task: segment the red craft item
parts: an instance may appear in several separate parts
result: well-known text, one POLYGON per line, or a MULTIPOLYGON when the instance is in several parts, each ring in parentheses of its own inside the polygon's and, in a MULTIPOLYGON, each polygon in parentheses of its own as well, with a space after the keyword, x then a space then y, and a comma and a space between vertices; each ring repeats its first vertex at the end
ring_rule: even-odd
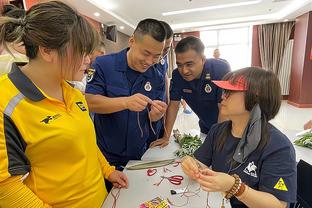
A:
POLYGON ((153 176, 155 173, 156 175, 157 169, 148 169, 147 172, 148 177, 149 176, 153 176))
POLYGON ((173 163, 173 167, 175 167, 180 166, 178 165, 182 162, 178 161, 176 161, 173 163))

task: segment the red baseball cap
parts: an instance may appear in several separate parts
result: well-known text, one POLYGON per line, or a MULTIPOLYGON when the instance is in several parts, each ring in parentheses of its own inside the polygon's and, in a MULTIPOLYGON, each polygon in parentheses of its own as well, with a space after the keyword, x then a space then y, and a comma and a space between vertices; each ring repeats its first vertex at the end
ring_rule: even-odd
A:
POLYGON ((246 91, 247 89, 246 81, 244 77, 240 76, 242 77, 237 78, 235 82, 232 83, 230 80, 219 80, 211 81, 219 87, 223 89, 235 91, 246 91))

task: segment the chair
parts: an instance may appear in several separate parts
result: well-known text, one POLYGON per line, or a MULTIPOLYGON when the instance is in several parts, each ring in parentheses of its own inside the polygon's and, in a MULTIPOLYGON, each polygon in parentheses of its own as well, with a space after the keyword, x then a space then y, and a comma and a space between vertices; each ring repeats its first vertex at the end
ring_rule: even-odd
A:
POLYGON ((297 165, 297 201, 296 203, 291 205, 290 207, 293 208, 312 208, 312 165, 302 160, 301 159, 297 165))

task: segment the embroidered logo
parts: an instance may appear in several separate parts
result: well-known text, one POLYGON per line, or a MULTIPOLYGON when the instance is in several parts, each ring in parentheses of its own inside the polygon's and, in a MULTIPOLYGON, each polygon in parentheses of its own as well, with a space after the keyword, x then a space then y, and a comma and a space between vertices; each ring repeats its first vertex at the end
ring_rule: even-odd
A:
POLYGON ((60 116, 61 118, 61 114, 57 114, 53 116, 48 116, 39 122, 46 124, 50 124, 50 121, 53 121, 59 118, 60 116))
POLYGON ((87 78, 86 79, 88 83, 92 81, 93 77, 94 77, 95 69, 90 68, 90 69, 87 70, 87 78))
POLYGON ((257 173, 256 171, 257 167, 258 166, 254 165, 254 162, 250 162, 246 168, 245 168, 243 172, 247 174, 256 178, 257 178, 257 173))
POLYGON ((84 105, 83 102, 79 101, 80 102, 76 102, 76 104, 81 110, 82 111, 87 111, 87 110, 84 105))
POLYGON ((206 73, 205 78, 205 80, 210 80, 211 78, 210 73, 206 73))
POLYGON ((208 84, 206 84, 204 89, 206 93, 208 93, 209 94, 212 90, 211 86, 208 84))
POLYGON ((280 190, 283 191, 288 191, 288 190, 283 179, 284 178, 280 178, 276 184, 275 183, 274 189, 280 190))
POLYGON ((146 82, 145 86, 144 87, 145 91, 149 91, 148 92, 152 90, 152 86, 150 82, 146 82))

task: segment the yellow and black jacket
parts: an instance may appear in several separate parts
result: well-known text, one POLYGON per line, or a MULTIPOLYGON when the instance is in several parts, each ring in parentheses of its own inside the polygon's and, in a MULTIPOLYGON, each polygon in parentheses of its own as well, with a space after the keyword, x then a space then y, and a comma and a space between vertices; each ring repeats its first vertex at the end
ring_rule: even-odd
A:
POLYGON ((51 98, 38 88, 14 63, 12 73, 0 77, 0 207, 29 207, 34 199, 40 202, 40 206, 67 207, 100 207, 107 195, 104 180, 114 171, 114 167, 110 166, 97 147, 93 124, 90 118, 86 102, 82 94, 77 90, 73 88, 66 82, 62 83, 64 102, 51 98), (18 182, 26 187, 26 191, 31 191, 35 198, 31 200, 29 194, 16 193, 18 188, 13 188, 18 182), (28 172, 29 176, 22 182, 20 178, 28 172))

